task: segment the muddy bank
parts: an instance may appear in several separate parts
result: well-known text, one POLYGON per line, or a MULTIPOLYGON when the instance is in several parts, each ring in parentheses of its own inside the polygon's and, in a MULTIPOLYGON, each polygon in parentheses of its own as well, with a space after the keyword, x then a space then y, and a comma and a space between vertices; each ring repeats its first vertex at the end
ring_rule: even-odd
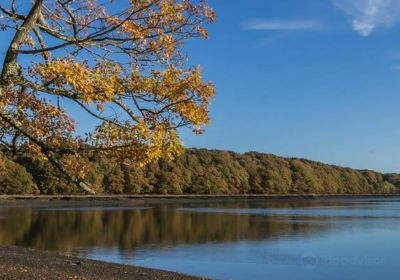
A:
POLYGON ((247 195, 54 195, 41 195, 37 196, 33 195, 0 195, 0 207, 130 207, 141 206, 164 203, 179 203, 214 202, 222 202, 242 200, 298 200, 315 199, 319 200, 334 199, 367 199, 390 198, 400 198, 400 194, 384 194, 380 195, 375 194, 339 195, 315 195, 311 194, 303 195, 266 195, 251 194, 247 195))
POLYGON ((25 280, 38 279, 42 280, 57 279, 69 279, 96 280, 105 279, 109 280, 114 279, 133 279, 137 280, 146 279, 174 279, 178 280, 201 279, 206 278, 198 278, 177 273, 131 266, 120 265, 65 256, 49 252, 45 252, 17 247, 6 247, 0 246, 0 279, 25 280))

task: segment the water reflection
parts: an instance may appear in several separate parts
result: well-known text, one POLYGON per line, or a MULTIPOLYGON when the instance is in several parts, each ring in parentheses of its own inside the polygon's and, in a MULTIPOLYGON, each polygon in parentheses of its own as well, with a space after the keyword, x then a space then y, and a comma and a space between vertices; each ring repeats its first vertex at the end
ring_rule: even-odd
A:
POLYGON ((0 207, 0 244, 24 246, 45 250, 53 250, 103 260, 159 268, 219 279, 271 279, 337 279, 340 272, 341 279, 375 279, 384 273, 390 275, 397 273, 397 261, 400 256, 400 199, 370 199, 348 200, 290 200, 268 201, 244 201, 224 203, 212 203, 208 202, 177 204, 153 205, 125 208, 118 207, 98 208, 14 208, 0 207))
POLYGON ((117 247, 124 250, 146 245, 156 244, 160 246, 168 246, 180 244, 190 244, 215 242, 222 243, 244 240, 255 240, 277 238, 281 236, 310 234, 323 229, 324 225, 314 224, 304 224, 300 225, 293 220, 293 222, 278 220, 273 217, 222 214, 182 211, 175 207, 167 206, 161 206, 145 209, 101 209, 71 210, 51 209, 47 210, 33 209, 3 209, 1 213, 8 219, 0 219, 0 244, 16 245, 48 250, 70 251, 76 247, 117 247))

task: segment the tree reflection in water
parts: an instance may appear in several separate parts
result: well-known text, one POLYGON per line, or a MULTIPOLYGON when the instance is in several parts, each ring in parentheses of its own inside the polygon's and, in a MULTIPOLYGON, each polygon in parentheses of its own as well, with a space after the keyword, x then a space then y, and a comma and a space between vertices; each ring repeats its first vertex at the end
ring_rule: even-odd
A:
MULTIPOLYGON (((57 209, 17 208, 6 208, 0 209, 0 244, 22 246, 45 250, 54 250, 66 252, 72 252, 75 247, 116 247, 122 250, 133 250, 147 245, 166 246, 185 244, 197 244, 213 242, 223 243, 247 240, 262 240, 279 238, 284 236, 305 235, 319 232, 328 226, 327 224, 315 223, 296 223, 299 218, 287 216, 283 217, 264 215, 190 212, 191 211, 179 211, 180 207, 188 207, 188 205, 161 205, 145 208, 131 208, 57 209)), ((243 203, 231 203, 211 204, 215 208, 258 208, 257 203, 243 203)), ((279 202, 269 202, 269 207, 288 208, 294 207, 293 202, 279 202)), ((310 206, 311 203, 297 202, 301 207, 310 206)))

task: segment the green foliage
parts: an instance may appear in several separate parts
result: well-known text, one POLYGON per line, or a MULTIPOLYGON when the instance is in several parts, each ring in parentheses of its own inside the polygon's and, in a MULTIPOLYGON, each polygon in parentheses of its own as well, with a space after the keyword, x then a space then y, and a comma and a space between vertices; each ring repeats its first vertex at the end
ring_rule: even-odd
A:
POLYGON ((116 165, 109 173, 105 175, 102 183, 103 187, 105 193, 114 194, 119 194, 123 193, 125 183, 123 174, 121 169, 119 165, 116 165))
MULTIPOLYGON (((356 170, 329 165, 303 159, 285 158, 272 155, 253 152, 238 154, 233 152, 199 149, 188 149, 183 155, 173 161, 161 160, 143 167, 131 162, 114 162, 106 158, 98 157, 87 158, 90 168, 86 180, 98 193, 121 194, 224 194, 363 194, 394 193, 400 185, 400 175, 394 174, 385 175, 367 170, 356 170)), ((77 188, 71 184, 49 164, 38 163, 26 157, 19 157, 18 164, 6 158, 6 162, 20 166, 20 170, 25 170, 20 163, 31 173, 41 194, 77 193, 77 188)), ((21 189, 21 180, 27 176, 32 182, 32 177, 26 172, 22 175, 4 175, 2 180, 16 178, 17 183, 11 181, 7 188, 8 192, 12 189, 17 193, 32 193, 32 188, 28 181, 26 189, 21 189)), ((4 193, 5 186, 0 190, 4 193)))
POLYGON ((384 178, 384 180, 393 185, 397 188, 400 189, 400 174, 385 174, 383 178, 384 178))
POLYGON ((33 178, 33 180, 36 184, 40 194, 47 194, 51 195, 58 194, 74 194, 78 192, 77 186, 68 181, 63 175, 58 172, 53 165, 48 162, 40 161, 34 159, 30 157, 25 155, 20 157, 15 160, 21 165, 23 165, 33 178))
POLYGON ((37 192, 37 188, 34 182, 31 174, 27 172, 25 168, 17 163, 11 160, 6 158, 2 155, 0 155, 0 194, 32 194, 37 192))

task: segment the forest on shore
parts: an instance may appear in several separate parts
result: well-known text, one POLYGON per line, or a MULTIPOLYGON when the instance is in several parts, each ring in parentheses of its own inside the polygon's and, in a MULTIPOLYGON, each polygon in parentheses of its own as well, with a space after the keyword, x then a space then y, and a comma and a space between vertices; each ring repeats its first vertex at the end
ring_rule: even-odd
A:
MULTIPOLYGON (((400 186, 400 174, 384 174, 368 170, 358 170, 330 165, 303 159, 285 158, 269 154, 250 152, 242 154, 228 151, 197 149, 187 149, 182 155, 172 161, 162 160, 142 167, 137 164, 129 162, 116 162, 94 156, 87 158, 90 169, 85 179, 97 193, 112 194, 376 194, 395 193, 400 186)), ((0 157, 0 194, 76 194, 80 192, 79 188, 68 180, 48 162, 38 160, 25 155, 13 156, 1 152, 0 157)))

